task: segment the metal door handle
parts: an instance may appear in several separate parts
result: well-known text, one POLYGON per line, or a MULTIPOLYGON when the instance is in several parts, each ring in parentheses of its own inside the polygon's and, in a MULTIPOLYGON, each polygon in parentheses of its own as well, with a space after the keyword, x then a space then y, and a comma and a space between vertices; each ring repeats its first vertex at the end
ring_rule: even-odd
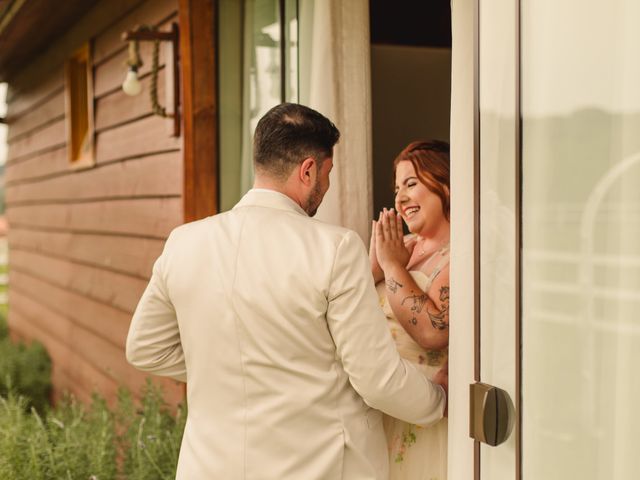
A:
POLYGON ((470 436, 474 439, 492 446, 500 445, 507 440, 513 428, 514 412, 514 406, 508 393, 502 389, 483 383, 478 382, 470 385, 470 436))

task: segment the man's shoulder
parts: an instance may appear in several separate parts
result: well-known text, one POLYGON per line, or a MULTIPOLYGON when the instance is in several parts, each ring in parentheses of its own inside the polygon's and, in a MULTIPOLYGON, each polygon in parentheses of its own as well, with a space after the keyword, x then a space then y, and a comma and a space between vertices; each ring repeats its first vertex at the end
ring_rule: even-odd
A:
POLYGON ((170 233, 168 237, 168 241, 174 241, 200 235, 227 216, 231 212, 224 212, 201 219, 185 223, 174 228, 170 233))
POLYGON ((353 252, 353 254, 359 254, 366 251, 366 247, 362 239, 355 231, 348 228, 332 224, 325 223, 319 220, 312 219, 312 234, 314 239, 314 243, 324 243, 331 249, 335 251, 340 251, 343 255, 347 252, 353 252))
MULTIPOLYGON (((345 241, 349 243, 363 243, 356 232, 346 227, 328 223, 317 219, 292 213, 288 215, 280 215, 273 227, 281 226, 284 221, 301 233, 303 237, 313 238, 314 242, 330 242, 336 247, 345 241)), ((168 241, 173 242, 199 237, 218 228, 225 228, 223 224, 235 224, 236 217, 241 216, 242 211, 236 210, 230 210, 201 219, 183 224, 173 229, 169 236, 168 241)), ((281 214, 284 212, 273 212, 281 214)))
POLYGON ((324 222, 324 221, 313 218, 308 218, 305 227, 306 228, 320 239, 321 238, 326 239, 338 244, 345 240, 355 240, 359 242, 360 238, 356 232, 346 227, 341 226, 324 222))

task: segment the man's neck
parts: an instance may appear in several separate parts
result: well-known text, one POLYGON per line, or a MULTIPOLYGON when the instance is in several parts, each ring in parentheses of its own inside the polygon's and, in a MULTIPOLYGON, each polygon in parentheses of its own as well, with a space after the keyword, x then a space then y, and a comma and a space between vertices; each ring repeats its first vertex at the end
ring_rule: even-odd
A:
POLYGON ((262 189, 274 191, 282 194, 288 197, 304 209, 304 206, 299 195, 295 191, 289 184, 289 182, 285 182, 277 181, 267 177, 256 176, 253 187, 255 189, 262 189))

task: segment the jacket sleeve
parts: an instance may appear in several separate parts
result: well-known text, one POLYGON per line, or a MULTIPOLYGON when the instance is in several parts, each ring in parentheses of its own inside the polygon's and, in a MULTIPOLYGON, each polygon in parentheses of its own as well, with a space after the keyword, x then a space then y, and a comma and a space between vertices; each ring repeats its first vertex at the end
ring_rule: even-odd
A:
POLYGON ((430 382, 415 366, 400 357, 389 331, 385 317, 380 307, 370 270, 368 258, 361 240, 354 232, 349 231, 338 246, 332 272, 328 300, 327 321, 345 371, 352 385, 368 405, 409 423, 426 426, 434 423, 442 418, 445 406, 445 394, 443 388, 430 382))
POLYGON ((163 253, 154 264, 152 276, 147 287, 142 296, 134 313, 128 334, 126 345, 126 355, 128 362, 140 370, 162 376, 170 377, 186 383, 186 367, 175 310, 167 293, 163 270, 166 261, 169 239, 163 253))

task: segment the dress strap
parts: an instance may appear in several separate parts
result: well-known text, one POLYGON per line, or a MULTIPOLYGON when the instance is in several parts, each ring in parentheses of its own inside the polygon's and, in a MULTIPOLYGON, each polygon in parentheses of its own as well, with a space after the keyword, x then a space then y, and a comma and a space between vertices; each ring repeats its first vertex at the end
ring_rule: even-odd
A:
POLYGON ((450 258, 449 254, 449 250, 450 244, 448 243, 432 255, 432 258, 438 254, 442 256, 429 276, 429 283, 431 284, 433 281, 439 274, 444 266, 446 266, 449 262, 450 258))

